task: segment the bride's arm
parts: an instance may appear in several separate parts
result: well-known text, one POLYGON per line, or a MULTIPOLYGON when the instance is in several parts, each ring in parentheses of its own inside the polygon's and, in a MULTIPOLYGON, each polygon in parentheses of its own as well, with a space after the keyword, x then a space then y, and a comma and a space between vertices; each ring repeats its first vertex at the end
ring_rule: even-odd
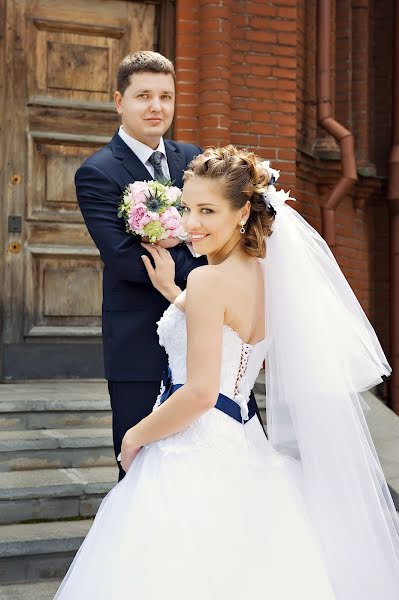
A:
POLYGON ((222 340, 225 306, 224 295, 220 285, 220 281, 214 266, 204 266, 196 269, 190 273, 187 282, 187 290, 185 307, 187 327, 187 382, 167 399, 164 403, 125 434, 122 445, 122 466, 126 472, 140 447, 169 436, 183 430, 215 405, 219 394, 222 347, 222 340))

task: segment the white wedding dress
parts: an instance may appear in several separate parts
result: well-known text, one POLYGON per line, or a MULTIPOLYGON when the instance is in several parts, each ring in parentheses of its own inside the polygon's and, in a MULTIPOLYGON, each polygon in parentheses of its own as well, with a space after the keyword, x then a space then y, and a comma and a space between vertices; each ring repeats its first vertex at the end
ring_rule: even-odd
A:
MULTIPOLYGON (((55 600, 335 600, 319 546, 302 499, 301 486, 301 470, 299 463, 274 451, 267 439, 256 416, 244 425, 214 407, 184 431, 143 448, 122 481, 113 488, 103 501, 90 531, 81 547, 56 595, 55 600)), ((224 325, 220 392, 230 398, 243 394, 247 400, 263 362, 268 340, 253 345, 245 344, 234 330, 224 325)), ((185 383, 186 327, 184 312, 172 304, 160 319, 158 331, 161 343, 167 351, 174 383, 185 383)))

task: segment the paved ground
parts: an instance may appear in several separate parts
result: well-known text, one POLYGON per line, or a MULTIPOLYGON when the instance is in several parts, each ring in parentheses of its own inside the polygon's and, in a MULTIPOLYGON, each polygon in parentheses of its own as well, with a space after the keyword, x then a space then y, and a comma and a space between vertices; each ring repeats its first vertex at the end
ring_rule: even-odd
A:
POLYGON ((399 510, 399 416, 396 415, 377 398, 371 392, 367 392, 362 395, 370 407, 370 411, 366 412, 365 414, 376 449, 385 475, 393 495, 397 510, 399 510))
POLYGON ((52 600, 60 584, 60 580, 52 580, 33 583, 20 584, 5 586, 0 586, 0 600, 52 600))

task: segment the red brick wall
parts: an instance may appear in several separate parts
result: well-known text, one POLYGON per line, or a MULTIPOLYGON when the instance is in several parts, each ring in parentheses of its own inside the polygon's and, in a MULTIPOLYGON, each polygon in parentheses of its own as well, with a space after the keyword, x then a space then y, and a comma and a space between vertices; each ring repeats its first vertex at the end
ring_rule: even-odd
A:
POLYGON ((193 141, 204 146, 222 143, 231 143, 253 149, 262 156, 273 161, 275 167, 283 170, 285 186, 295 186, 296 157, 296 0, 283 0, 279 3, 262 0, 226 0, 222 2, 199 0, 180 0, 177 4, 176 64, 178 84, 177 88, 178 96, 175 126, 175 138, 184 141, 193 141))
MULTIPOLYGON (((389 131, 391 110, 390 97, 392 26, 392 0, 378 2, 378 6, 371 2, 362 1, 355 5, 349 0, 338 2, 332 30, 336 32, 330 56, 334 59, 331 71, 335 117, 354 134, 359 180, 352 192, 338 207, 336 215, 337 244, 334 253, 349 282, 380 336, 385 349, 389 352, 389 252, 388 215, 384 181, 379 175, 385 175, 390 141, 389 131), (355 208, 360 199, 364 204, 364 208, 355 208)), ((302 0, 298 5, 298 53, 304 60, 298 60, 297 85, 298 104, 297 143, 297 193, 303 203, 302 212, 314 226, 320 230, 319 202, 336 182, 340 174, 340 154, 332 151, 324 155, 321 151, 325 134, 317 125, 316 99, 316 0, 302 0)))
POLYGON ((390 329, 388 317, 389 297, 389 217, 386 196, 386 177, 388 173, 388 159, 392 140, 391 136, 392 126, 392 64, 394 0, 372 0, 371 5, 373 27, 371 34, 371 58, 370 67, 372 75, 370 83, 372 120, 371 121, 371 160, 376 170, 376 191, 371 200, 371 206, 374 212, 374 228, 375 243, 372 249, 372 259, 374 266, 374 292, 373 296, 374 310, 374 323, 378 332, 382 338, 385 348, 389 348, 389 333, 390 329))
POLYGON ((184 142, 199 143, 199 55, 200 51, 199 30, 199 0, 181 0, 177 3, 176 16, 176 56, 175 63, 177 75, 177 100, 174 133, 174 138, 184 142))
MULTIPOLYGON (((340 177, 341 169, 339 149, 317 124, 316 52, 317 0, 178 0, 176 52, 178 91, 175 139, 205 145, 232 143, 253 149, 282 171, 281 185, 299 199, 296 208, 317 228, 321 229, 320 203, 340 177)), ((389 344, 389 275, 388 216, 382 176, 386 176, 390 139, 390 90, 393 0, 364 0, 354 4, 349 0, 341 0, 332 14, 331 77, 335 118, 354 133, 359 180, 349 197, 344 198, 336 213, 337 242, 333 252, 363 306, 375 325, 387 351, 389 344), (361 199, 365 207, 356 208, 361 199)))

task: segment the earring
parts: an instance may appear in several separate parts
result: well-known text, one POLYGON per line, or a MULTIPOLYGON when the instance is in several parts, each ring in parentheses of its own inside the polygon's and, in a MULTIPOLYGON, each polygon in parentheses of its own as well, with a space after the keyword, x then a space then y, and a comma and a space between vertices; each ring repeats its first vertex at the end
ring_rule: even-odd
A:
POLYGON ((241 221, 240 222, 240 226, 241 224, 240 231, 241 234, 245 234, 245 227, 244 229, 245 221, 243 220, 241 221))

